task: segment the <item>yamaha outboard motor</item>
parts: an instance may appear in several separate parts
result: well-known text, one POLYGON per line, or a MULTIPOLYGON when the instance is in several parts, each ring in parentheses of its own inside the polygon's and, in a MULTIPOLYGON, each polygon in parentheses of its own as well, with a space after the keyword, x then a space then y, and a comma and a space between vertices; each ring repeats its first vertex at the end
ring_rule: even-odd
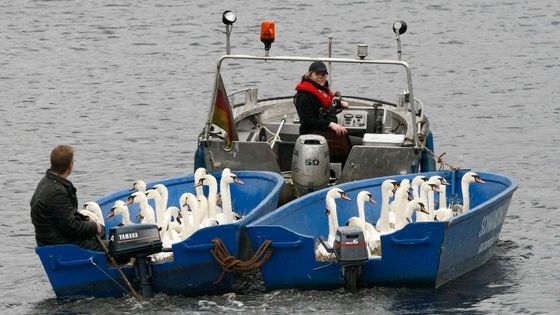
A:
POLYGON ((153 296, 153 292, 151 284, 151 270, 147 256, 162 251, 162 243, 157 225, 151 224, 133 224, 135 225, 119 226, 111 228, 109 236, 109 251, 111 255, 117 259, 128 259, 132 257, 136 257, 135 265, 136 275, 140 283, 141 290, 144 297, 148 298, 153 296))
POLYGON ((351 226, 342 226, 344 227, 339 227, 336 233, 334 244, 334 250, 337 261, 342 265, 343 276, 344 276, 347 288, 353 292, 357 291, 357 285, 361 272, 361 266, 365 264, 368 260, 367 246, 363 232, 359 227, 351 226))
POLYGON ((326 187, 329 181, 330 175, 330 160, 327 140, 323 136, 311 134, 299 136, 294 147, 291 170, 293 183, 301 195, 326 187))

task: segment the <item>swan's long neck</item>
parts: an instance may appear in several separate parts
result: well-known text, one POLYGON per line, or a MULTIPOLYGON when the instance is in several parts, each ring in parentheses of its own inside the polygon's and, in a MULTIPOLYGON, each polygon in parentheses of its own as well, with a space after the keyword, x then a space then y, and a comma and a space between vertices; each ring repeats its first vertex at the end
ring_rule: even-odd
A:
POLYGON ((413 209, 411 202, 407 202, 409 203, 406 203, 404 214, 405 220, 407 219, 405 218, 411 218, 414 211, 414 207, 413 209))
POLYGON ((154 214, 153 209, 148 203, 146 199, 142 199, 139 204, 141 211, 142 215, 145 219, 147 223, 150 223, 155 224, 156 222, 154 214))
POLYGON ((428 210, 430 214, 430 217, 433 217, 433 214, 435 210, 435 194, 433 190, 431 189, 430 189, 427 194, 428 200, 428 210))
POLYGON ((390 199, 389 193, 383 191, 382 196, 381 212, 380 214, 379 225, 378 230, 383 231, 387 231, 389 228, 389 197, 390 199))
POLYGON ((168 192, 167 190, 163 190, 163 192, 161 194, 161 199, 162 207, 164 210, 167 209, 168 205, 168 192))
MULTIPOLYGON (((181 219, 181 230, 180 234, 181 238, 185 239, 186 238, 193 234, 196 230, 194 220, 191 224, 191 220, 189 218, 189 213, 188 211, 184 211, 185 216, 184 214, 182 221, 181 219)), ((193 212, 194 214, 194 210, 193 208, 193 212)))
POLYGON ((224 223, 226 224, 233 223, 233 213, 231 200, 230 185, 223 178, 220 182, 220 189, 222 201, 222 207, 224 219, 224 223))
POLYGON ((420 199, 419 192, 419 186, 417 185, 413 186, 412 189, 413 199, 420 199))
MULTIPOLYGON (((198 201, 194 196, 187 198, 187 203, 191 210, 193 215, 193 228, 194 230, 198 230, 205 214, 201 213, 201 210, 199 206, 198 201)), ((188 209, 183 209, 185 208, 181 207, 183 213, 188 213, 188 209)))
POLYGON ((162 223, 164 220, 166 208, 165 207, 162 199, 160 194, 158 192, 156 195, 155 193, 153 198, 155 202, 156 212, 156 220, 158 223, 162 223))
POLYGON ((330 197, 328 197, 326 201, 327 208, 329 211, 328 220, 329 218, 329 233, 327 242, 332 246, 334 243, 335 235, 337 230, 339 226, 337 214, 336 203, 334 198, 330 197))
MULTIPOLYGON (((424 205, 428 205, 428 192, 424 190, 421 189, 420 192, 420 200, 424 205)), ((416 215, 416 221, 425 221, 429 220, 430 216, 428 214, 421 212, 417 212, 416 215)))
POLYGON ((208 209, 208 217, 214 219, 216 219, 217 215, 217 209, 216 211, 217 203, 217 184, 215 180, 209 180, 209 184, 208 209))
POLYGON ((470 209, 470 188, 469 190, 470 183, 465 181, 463 182, 462 183, 462 187, 463 205, 463 212, 464 212, 470 209))
POLYGON ((123 207, 121 214, 122 218, 122 221, 123 225, 128 225, 132 223, 130 219, 130 214, 128 208, 129 207, 123 207))
POLYGON ((357 205, 358 207, 358 216, 360 220, 360 223, 362 230, 365 230, 365 202, 367 201, 363 200, 359 200, 357 205))
POLYGON ((404 212, 405 212, 406 203, 408 199, 407 191, 403 189, 397 191, 395 195, 395 203, 396 207, 394 209, 396 217, 397 222, 401 222, 405 220, 404 212))
POLYGON ((446 185, 440 185, 439 202, 439 208, 447 208, 446 195, 446 185))

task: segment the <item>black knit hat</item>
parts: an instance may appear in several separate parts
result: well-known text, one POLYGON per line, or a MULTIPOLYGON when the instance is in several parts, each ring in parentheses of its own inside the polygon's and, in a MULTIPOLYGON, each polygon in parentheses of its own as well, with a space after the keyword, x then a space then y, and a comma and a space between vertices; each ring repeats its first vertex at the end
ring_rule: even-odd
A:
POLYGON ((319 72, 324 72, 328 74, 327 68, 325 64, 323 62, 319 61, 315 61, 310 65, 309 70, 310 71, 318 73, 319 72))

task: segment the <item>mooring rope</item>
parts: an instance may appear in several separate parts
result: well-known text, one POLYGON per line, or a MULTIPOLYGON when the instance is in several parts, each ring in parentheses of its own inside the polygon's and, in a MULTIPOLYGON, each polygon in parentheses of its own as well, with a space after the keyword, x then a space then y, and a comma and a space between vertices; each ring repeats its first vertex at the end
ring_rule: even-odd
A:
POLYGON ((436 160, 436 162, 440 165, 439 170, 444 170, 446 166, 450 168, 451 170, 456 171, 461 169, 462 168, 453 165, 445 161, 444 161, 442 157, 447 153, 445 152, 444 152, 438 156, 432 151, 424 145, 421 143, 419 143, 422 150, 424 150, 433 155, 436 160))
POLYGON ((214 247, 211 252, 223 270, 219 278, 214 283, 215 285, 220 283, 223 279, 226 272, 249 272, 258 269, 268 261, 272 254, 273 250, 271 240, 265 240, 258 249, 256 253, 248 261, 242 261, 231 255, 224 244, 221 239, 214 239, 212 242, 214 247))

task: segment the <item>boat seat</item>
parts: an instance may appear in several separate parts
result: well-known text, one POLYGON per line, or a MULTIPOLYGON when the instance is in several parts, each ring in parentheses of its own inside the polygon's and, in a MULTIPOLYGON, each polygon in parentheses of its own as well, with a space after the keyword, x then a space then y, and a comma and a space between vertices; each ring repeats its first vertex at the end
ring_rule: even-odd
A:
POLYGON ((327 131, 314 131, 311 133, 320 135, 326 138, 328 145, 329 149, 330 161, 332 163, 341 163, 343 166, 349 154, 352 146, 348 133, 343 136, 337 136, 333 130, 329 130, 327 131))

